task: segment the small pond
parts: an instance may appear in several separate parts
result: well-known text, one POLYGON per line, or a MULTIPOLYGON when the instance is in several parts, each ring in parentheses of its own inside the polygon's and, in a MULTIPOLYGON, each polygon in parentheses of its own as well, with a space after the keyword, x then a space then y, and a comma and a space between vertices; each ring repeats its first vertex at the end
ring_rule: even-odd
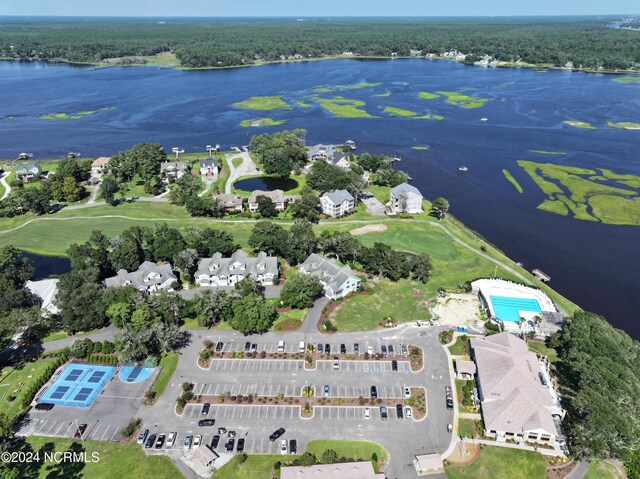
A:
POLYGON ((48 256, 40 255, 26 252, 22 255, 32 261, 35 269, 34 278, 37 280, 43 279, 52 276, 58 276, 70 272, 71 268, 70 260, 64 257, 48 256))
POLYGON ((238 190, 251 192, 256 190, 271 191, 279 189, 285 192, 290 191, 298 187, 298 183, 296 180, 289 178, 282 178, 266 176, 249 178, 234 183, 234 187, 238 190))

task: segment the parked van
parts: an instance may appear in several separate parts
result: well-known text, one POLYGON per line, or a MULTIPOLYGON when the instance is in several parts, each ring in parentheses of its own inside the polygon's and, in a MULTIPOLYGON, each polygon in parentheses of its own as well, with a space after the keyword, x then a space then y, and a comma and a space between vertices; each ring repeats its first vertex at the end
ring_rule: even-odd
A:
POLYGON ((285 344, 283 340, 280 340, 278 343, 277 352, 284 352, 285 348, 285 344))
POLYGON ((304 341, 301 341, 299 344, 299 353, 304 353, 305 351, 305 345, 304 341))

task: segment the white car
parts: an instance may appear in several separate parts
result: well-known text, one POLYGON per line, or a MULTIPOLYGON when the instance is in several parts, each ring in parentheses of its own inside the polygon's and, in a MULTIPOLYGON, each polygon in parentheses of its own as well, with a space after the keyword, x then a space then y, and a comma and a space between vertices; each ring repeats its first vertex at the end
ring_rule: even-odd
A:
POLYGON ((409 406, 405 406, 405 418, 410 419, 412 418, 412 408, 409 406))
POLYGON ((168 437, 166 444, 166 447, 169 448, 173 446, 177 437, 177 433, 175 432, 171 432, 168 437))
POLYGON ((200 435, 196 435, 193 442, 193 447, 194 449, 200 446, 201 444, 202 436, 200 435))
POLYGON ((339 370, 340 368, 340 363, 338 358, 336 356, 333 360, 333 369, 335 370, 339 370))
POLYGON ((411 397, 411 393, 410 388, 405 386, 404 389, 404 394, 405 398, 409 398, 411 397))
POLYGON ((370 419, 370 409, 369 407, 365 407, 364 410, 364 419, 370 419))
POLYGON ((367 352, 369 355, 373 354, 373 347, 371 346, 367 346, 367 352))
POLYGON ((281 441, 280 448, 280 453, 281 455, 285 455, 288 454, 288 450, 287 441, 286 439, 282 439, 281 441))

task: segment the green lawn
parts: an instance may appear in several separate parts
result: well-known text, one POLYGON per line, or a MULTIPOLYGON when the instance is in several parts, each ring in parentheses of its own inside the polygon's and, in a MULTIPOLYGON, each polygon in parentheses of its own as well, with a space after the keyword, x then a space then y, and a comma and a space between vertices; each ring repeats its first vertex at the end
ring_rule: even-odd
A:
POLYGON ((6 413, 10 418, 14 418, 22 411, 21 402, 28 385, 33 381, 39 378, 46 367, 55 361, 52 359, 44 359, 34 362, 28 362, 14 367, 7 367, 3 368, 0 374, 0 411, 6 413), (13 401, 9 402, 9 397, 16 397, 13 401))
POLYGON ((555 349, 547 347, 543 342, 537 341, 532 341, 528 342, 529 349, 534 351, 547 357, 550 362, 555 362, 559 361, 559 359, 555 349))
POLYGON ((469 438, 475 438, 475 421, 472 419, 465 419, 463 418, 458 420, 458 436, 461 436, 469 438))
POLYGON ((25 463, 14 463, 18 472, 16 476, 9 477, 49 478, 100 479, 118 479, 126 477, 138 478, 172 479, 183 476, 172 463, 170 459, 164 456, 146 456, 141 447, 134 442, 123 444, 100 441, 86 441, 36 436, 29 436, 20 451, 40 452, 41 462, 25 463), (57 463, 49 462, 44 463, 44 451, 51 452, 85 452, 89 460, 85 462, 63 461, 57 463))
POLYGON ((458 337, 454 343, 450 347, 449 345, 449 350, 451 355, 468 355, 468 341, 464 342, 461 337, 458 337))
POLYGON ((488 446, 483 449, 475 463, 468 465, 454 465, 446 466, 445 471, 448 479, 546 479, 546 469, 544 459, 540 453, 511 449, 495 446, 488 446))
POLYGON ((596 460, 590 462, 589 467, 584 479, 625 479, 625 475, 622 474, 615 466, 608 462, 604 461, 594 461, 596 460))
POLYGON ((313 440, 308 443, 305 452, 309 452, 316 455, 319 460, 323 452, 328 449, 336 450, 338 457, 344 457, 347 459, 357 459, 370 460, 374 452, 381 461, 388 459, 388 453, 386 449, 377 443, 369 441, 351 440, 313 440))
POLYGON ((163 393, 172 377, 177 367, 179 359, 178 353, 174 351, 163 357, 160 361, 159 366, 163 368, 151 390, 156 393, 156 397, 160 397, 163 393))

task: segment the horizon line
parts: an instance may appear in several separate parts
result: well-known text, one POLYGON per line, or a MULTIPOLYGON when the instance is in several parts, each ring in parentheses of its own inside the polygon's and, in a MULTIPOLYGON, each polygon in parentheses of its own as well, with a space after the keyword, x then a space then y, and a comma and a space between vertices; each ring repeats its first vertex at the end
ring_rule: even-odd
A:
POLYGON ((197 15, 59 15, 51 14, 45 15, 23 14, 18 14, 0 15, 0 18, 119 18, 143 18, 216 19, 224 18, 243 19, 322 19, 367 18, 397 18, 414 19, 437 18, 520 18, 541 17, 546 18, 579 17, 601 17, 640 16, 640 13, 591 13, 587 14, 531 14, 509 15, 494 14, 480 15, 377 15, 304 15, 300 16, 292 15, 245 16, 239 15, 220 15, 216 16, 212 15, 203 16, 197 15))

